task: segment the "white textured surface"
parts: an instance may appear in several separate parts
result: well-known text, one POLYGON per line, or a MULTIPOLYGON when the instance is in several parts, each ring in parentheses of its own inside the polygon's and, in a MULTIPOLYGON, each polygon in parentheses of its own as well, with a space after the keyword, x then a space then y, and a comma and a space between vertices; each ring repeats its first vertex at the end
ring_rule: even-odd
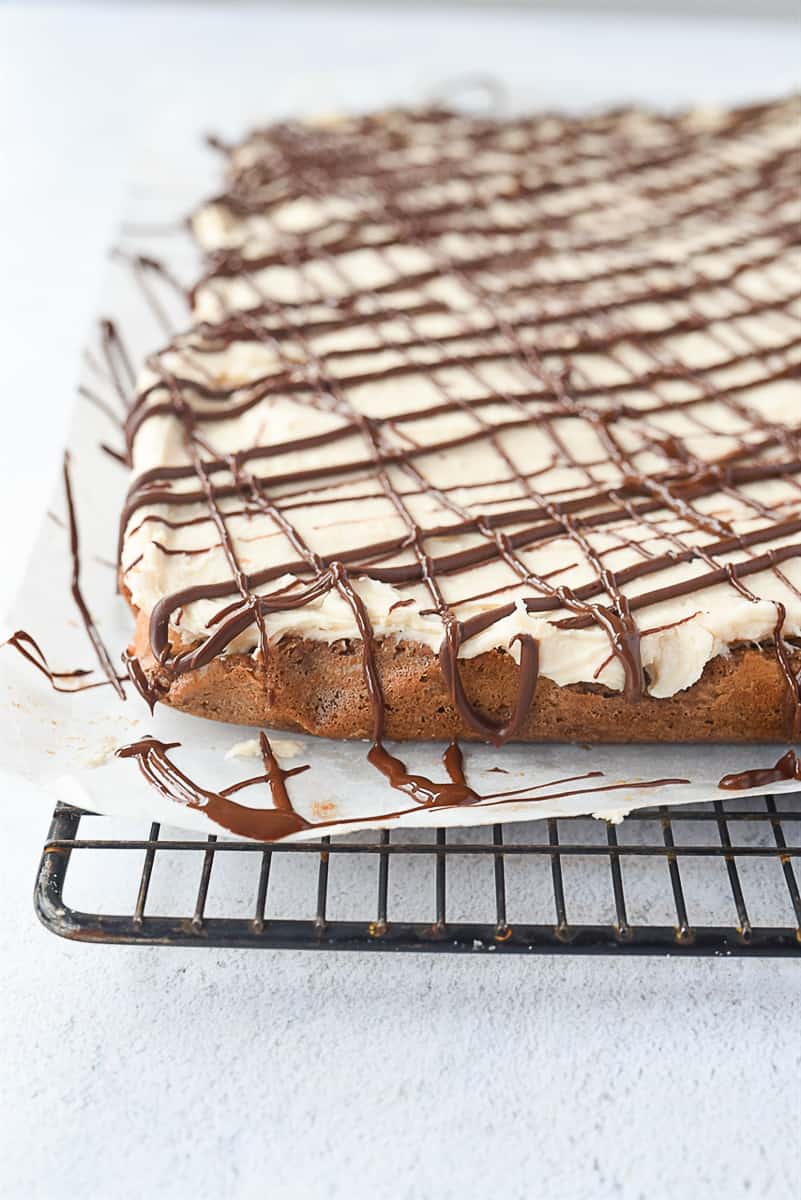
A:
MULTIPOLYGON (((801 1096, 800 974, 797 964, 753 961, 472 960, 112 949, 63 944, 37 927, 30 905, 31 883, 47 817, 40 797, 18 786, 4 793, 0 1017, 0 1196, 12 1198, 331 1196, 477 1197, 792 1197, 801 1179, 797 1118, 801 1096)), ((529 82, 533 102, 635 98, 734 100, 790 87, 796 80, 797 28, 582 22, 503 13, 496 17, 393 13, 315 16, 257 7, 11 4, 0 9, 0 240, 4 413, 21 397, 18 432, 43 444, 35 466, 4 442, 0 448, 0 538, 12 569, 0 575, 0 607, 7 602, 37 516, 22 511, 54 475, 78 356, 132 155, 142 142, 169 161, 169 145, 209 126, 235 133, 251 116, 272 111, 411 96, 441 77, 484 66, 529 82), (49 329, 46 352, 35 335, 49 329)))

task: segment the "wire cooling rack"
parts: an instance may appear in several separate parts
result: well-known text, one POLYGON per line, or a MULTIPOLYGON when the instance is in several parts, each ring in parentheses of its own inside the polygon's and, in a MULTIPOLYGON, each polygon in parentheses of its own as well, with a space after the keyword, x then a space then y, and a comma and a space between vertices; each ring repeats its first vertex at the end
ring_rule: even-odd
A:
POLYGON ((143 837, 120 837, 113 820, 64 806, 56 807, 35 886, 35 910, 48 929, 70 939, 92 942, 216 947, 464 952, 801 956, 801 902, 795 862, 801 855, 801 795, 783 795, 636 811, 617 826, 578 817, 465 830, 402 830, 324 838, 305 844, 273 845, 193 836, 152 825, 143 837))

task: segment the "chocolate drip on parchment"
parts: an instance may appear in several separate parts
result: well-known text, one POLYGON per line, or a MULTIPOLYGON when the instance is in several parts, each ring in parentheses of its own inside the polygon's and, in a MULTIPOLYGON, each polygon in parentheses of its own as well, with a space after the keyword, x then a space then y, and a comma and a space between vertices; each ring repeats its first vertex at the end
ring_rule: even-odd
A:
MULTIPOLYGON (((214 823, 235 836, 269 842, 302 832, 364 823, 365 817, 321 819, 306 819, 294 809, 286 784, 287 779, 309 769, 307 764, 285 770, 278 763, 265 733, 261 731, 259 739, 265 773, 218 791, 206 789, 175 765, 168 752, 179 747, 180 743, 166 743, 148 735, 116 751, 117 757, 135 759, 145 779, 166 799, 203 813, 214 823), (230 799, 232 794, 265 783, 269 786, 272 807, 248 807, 230 799)), ((443 763, 449 779, 445 782, 435 782, 420 774, 410 774, 403 762, 378 745, 373 746, 368 756, 370 761, 387 779, 392 787, 410 797, 413 803, 393 811, 381 810, 381 819, 393 820, 423 808, 434 809, 460 808, 467 804, 500 805, 530 801, 534 803, 600 791, 643 789, 687 783, 687 779, 657 779, 573 789, 563 787, 579 778, 601 777, 601 772, 589 772, 583 776, 552 780, 534 789, 523 787, 506 792, 482 794, 467 785, 461 749, 452 742, 443 753, 443 763)))
POLYGON ((801 760, 794 750, 790 749, 771 767, 750 769, 725 775, 719 782, 718 786, 725 790, 739 790, 768 787, 770 784, 784 781, 797 780, 801 781, 801 760))
POLYGON ((212 821, 236 835, 263 841, 274 841, 309 828, 309 823, 293 809, 286 786, 286 778, 307 768, 282 769, 275 758, 266 735, 262 732, 260 736, 260 747, 265 770, 265 775, 244 781, 225 792, 215 792, 200 786, 172 762, 167 752, 181 743, 165 743, 149 736, 116 751, 119 758, 135 758, 145 779, 167 799, 204 813, 212 821), (230 799, 230 792, 267 782, 273 803, 271 808, 250 808, 230 799))
POLYGON ((71 482, 69 454, 64 454, 63 473, 72 566, 71 592, 85 629, 94 650, 101 669, 121 700, 127 699, 122 684, 113 666, 107 649, 83 595, 80 582, 80 558, 79 535, 71 482))
POLYGON ((1 643, 0 647, 11 646, 42 675, 47 679, 55 692, 70 693, 88 690, 101 686, 107 686, 108 680, 90 682, 87 678, 93 674, 92 670, 79 668, 67 671, 55 671, 51 669, 47 657, 36 639, 25 630, 17 630, 1 643), (69 685, 68 680, 75 680, 75 684, 69 685))
POLYGON ((69 453, 64 453, 62 472, 66 511, 66 525, 53 513, 48 514, 54 522, 66 530, 69 543, 71 566, 70 592, 105 679, 92 681, 88 677, 93 674, 93 670, 81 668, 65 671, 52 671, 45 654, 37 640, 26 630, 18 630, 0 644, 0 648, 6 645, 11 646, 42 675, 47 679, 54 691, 66 693, 81 692, 108 685, 112 686, 120 699, 124 701, 126 696, 122 685, 123 681, 115 671, 107 648, 85 599, 81 584, 81 564, 78 522, 73 494, 69 453), (70 685, 69 680, 77 681, 70 685))

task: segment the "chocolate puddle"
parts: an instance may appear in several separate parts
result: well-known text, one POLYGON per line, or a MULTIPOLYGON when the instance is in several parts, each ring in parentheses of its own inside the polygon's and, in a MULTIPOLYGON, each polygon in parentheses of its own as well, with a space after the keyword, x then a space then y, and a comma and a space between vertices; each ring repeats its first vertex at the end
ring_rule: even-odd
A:
POLYGON ((718 786, 725 790, 738 790, 769 786, 773 783, 792 780, 801 780, 801 759, 791 748, 771 767, 750 769, 725 775, 719 782, 718 786))

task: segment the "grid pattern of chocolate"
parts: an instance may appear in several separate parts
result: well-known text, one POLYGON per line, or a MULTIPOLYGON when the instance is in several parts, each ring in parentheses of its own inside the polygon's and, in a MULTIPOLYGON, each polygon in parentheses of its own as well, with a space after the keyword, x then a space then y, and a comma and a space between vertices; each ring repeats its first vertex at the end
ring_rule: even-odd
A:
POLYGON ((582 119, 551 115, 499 121, 436 110, 385 113, 322 124, 275 124, 228 149, 227 190, 195 215, 194 231, 209 255, 207 271, 194 290, 196 324, 152 359, 125 429, 134 475, 122 521, 122 582, 135 607, 150 616, 150 642, 162 682, 203 666, 225 652, 253 652, 269 677, 271 640, 284 635, 359 639, 379 743, 385 715, 375 639, 394 635, 436 647, 450 697, 468 730, 496 743, 514 736, 527 714, 540 670, 558 683, 583 681, 638 696, 671 694, 731 644, 770 641, 786 680, 790 729, 801 733, 801 694, 786 641, 801 632, 801 314, 799 236, 799 102, 792 100, 733 111, 659 115, 625 110, 582 119), (517 702, 500 718, 479 711, 461 686, 460 658, 500 646, 520 662, 517 702))

